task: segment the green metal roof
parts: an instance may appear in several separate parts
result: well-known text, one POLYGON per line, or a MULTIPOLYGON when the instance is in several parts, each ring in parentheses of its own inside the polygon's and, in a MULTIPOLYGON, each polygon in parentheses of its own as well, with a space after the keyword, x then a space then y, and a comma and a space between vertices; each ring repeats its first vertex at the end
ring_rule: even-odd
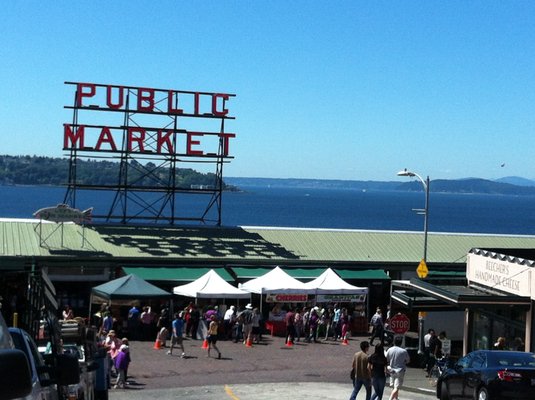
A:
MULTIPOLYGON (((359 268, 371 268, 373 264, 382 269, 409 263, 417 265, 423 254, 423 233, 417 232, 278 228, 246 227, 202 227, 89 225, 85 227, 73 224, 40 223, 30 220, 0 220, 0 269, 5 262, 23 263, 33 259, 44 259, 81 262, 88 261, 111 262, 124 265, 134 261, 169 265, 181 263, 194 266, 219 265, 252 265, 311 266, 323 265, 338 268, 342 265, 359 268)), ((472 248, 499 249, 505 252, 509 249, 535 249, 535 236, 446 233, 429 232, 428 237, 428 253, 427 264, 456 265, 460 267, 466 263, 467 254, 472 248)))
POLYGON ((160 268, 140 267, 123 267, 123 271, 127 274, 131 274, 136 275, 141 278, 148 281, 193 281, 205 274, 211 269, 213 269, 225 280, 229 282, 234 280, 232 276, 223 268, 210 268, 198 267, 194 268, 184 267, 160 268))
POLYGON ((388 280, 390 279, 389 275, 384 272, 386 271, 380 270, 361 270, 339 269, 335 269, 335 272, 343 279, 352 279, 357 280, 355 279, 372 280, 388 280))

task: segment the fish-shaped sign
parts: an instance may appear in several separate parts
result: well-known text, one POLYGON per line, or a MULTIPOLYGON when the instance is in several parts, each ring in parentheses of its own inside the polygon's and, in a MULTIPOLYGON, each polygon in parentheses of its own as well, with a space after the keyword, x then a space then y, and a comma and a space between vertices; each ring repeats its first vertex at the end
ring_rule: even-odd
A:
POLYGON ((48 207, 37 210, 33 215, 36 218, 43 220, 51 221, 59 223, 68 222, 73 222, 77 224, 81 224, 91 222, 92 218, 92 213, 93 207, 89 208, 83 211, 71 207, 66 204, 59 204, 54 207, 48 207))

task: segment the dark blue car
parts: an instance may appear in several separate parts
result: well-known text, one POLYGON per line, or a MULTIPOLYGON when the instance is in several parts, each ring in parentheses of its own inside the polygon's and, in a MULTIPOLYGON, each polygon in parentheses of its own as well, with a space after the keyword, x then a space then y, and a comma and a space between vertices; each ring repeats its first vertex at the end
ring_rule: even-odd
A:
POLYGON ((437 384, 437 397, 441 400, 465 399, 488 400, 510 399, 527 400, 535 399, 535 354, 527 352, 491 350, 477 350, 466 355, 453 364, 448 366, 439 378, 437 384))

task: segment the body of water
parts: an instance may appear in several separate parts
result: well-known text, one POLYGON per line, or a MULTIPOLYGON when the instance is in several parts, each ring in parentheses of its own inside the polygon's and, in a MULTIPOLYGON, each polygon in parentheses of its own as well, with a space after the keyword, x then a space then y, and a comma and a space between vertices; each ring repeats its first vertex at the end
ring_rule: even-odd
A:
MULTIPOLYGON (((224 192, 222 203, 222 225, 227 226, 265 226, 342 229, 396 230, 423 231, 424 217, 412 210, 424 207, 424 192, 367 191, 324 189, 245 187, 243 192, 224 192)), ((525 196, 431 193, 429 205, 429 231, 446 232, 535 235, 535 196, 525 196)), ((0 186, 0 218, 31 218, 36 209, 55 205, 64 201, 65 189, 60 187, 14 186, 0 186)), ((76 207, 82 209, 94 206, 94 213, 101 215, 109 213, 113 193, 80 191, 77 197, 76 207)), ((197 197, 181 195, 177 199, 178 210, 188 210, 195 216, 204 209, 205 200, 201 200, 197 197)))

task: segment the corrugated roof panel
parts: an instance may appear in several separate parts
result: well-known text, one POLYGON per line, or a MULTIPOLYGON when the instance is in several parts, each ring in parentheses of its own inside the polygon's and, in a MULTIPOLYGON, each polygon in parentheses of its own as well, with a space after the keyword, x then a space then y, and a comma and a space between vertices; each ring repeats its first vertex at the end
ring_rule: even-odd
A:
MULTIPOLYGON (((216 227, 136 226, 90 225, 84 227, 73 224, 53 224, 12 220, 8 221, 2 220, 0 224, 0 251, 2 256, 13 257, 64 256, 92 258, 99 257, 125 260, 149 258, 153 261, 159 259, 165 262, 212 262, 237 264, 261 262, 270 265, 293 265, 306 263, 317 266, 332 263, 413 263, 417 264, 423 254, 423 233, 418 232, 306 229, 247 227, 220 228, 216 227)), ((535 249, 535 236, 430 233, 428 237, 428 263, 465 265, 467 253, 473 248, 502 248, 535 249)))

